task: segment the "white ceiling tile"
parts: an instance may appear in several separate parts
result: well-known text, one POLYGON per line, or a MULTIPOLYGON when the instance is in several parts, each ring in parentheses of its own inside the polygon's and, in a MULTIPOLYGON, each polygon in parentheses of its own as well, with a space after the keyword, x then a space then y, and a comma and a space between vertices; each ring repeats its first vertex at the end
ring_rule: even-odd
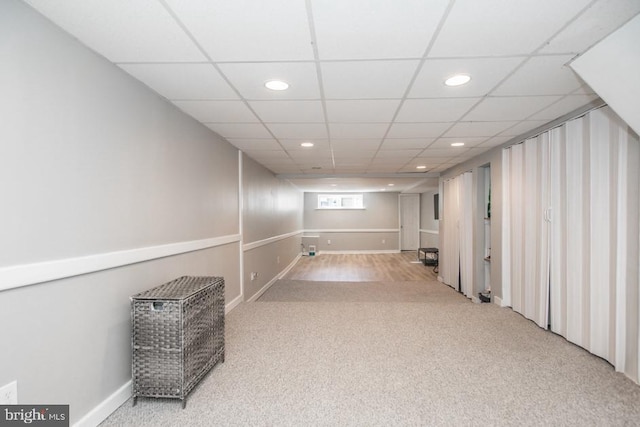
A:
POLYGON ((361 138, 365 139, 374 138, 382 138, 389 127, 389 123, 373 123, 369 124, 355 123, 330 123, 329 126, 332 139, 333 138, 343 139, 348 138, 361 138))
POLYGON ((520 68, 496 89, 492 94, 496 96, 516 96, 539 95, 566 95, 582 87, 585 83, 567 64, 573 57, 562 55, 560 56, 546 56, 532 57, 520 68))
POLYGON ((289 155, 283 150, 282 149, 278 150, 247 150, 246 154, 258 161, 267 159, 271 161, 278 159, 290 159, 289 155))
POLYGON ((282 148, 275 139, 248 139, 230 138, 226 138, 230 143, 241 150, 245 151, 249 150, 253 151, 262 150, 281 150, 282 148))
POLYGON ((161 95, 171 100, 202 100, 207 99, 214 100, 239 99, 236 94, 212 65, 208 64, 120 64, 120 67, 161 95))
POLYGON ((359 167, 357 168, 367 167, 370 163, 370 159, 360 159, 362 160, 351 158, 335 158, 335 164, 336 168, 340 167, 344 168, 345 167, 359 167))
POLYGON ((123 0, 98 1, 76 0, 27 0, 32 6, 68 32, 82 41, 86 45, 113 62, 159 62, 202 61, 206 58, 159 1, 153 0, 139 0, 135 1, 123 0))
POLYGON ((250 101, 249 104, 259 116, 263 122, 267 122, 290 123, 294 122, 311 123, 324 123, 324 115, 321 101, 301 101, 265 100, 263 101, 250 101))
POLYGON ((335 173, 346 174, 354 174, 352 175, 362 174, 366 172, 366 166, 358 167, 354 167, 350 165, 342 166, 340 166, 336 165, 335 172, 335 173))
POLYGON ((592 5, 586 12, 579 17, 541 49, 541 53, 581 53, 598 42, 640 12, 640 2, 636 0, 600 0, 592 5))
POLYGON ((450 147, 448 148, 428 148, 421 153, 419 157, 434 158, 448 158, 453 157, 462 153, 468 150, 468 148, 462 147, 450 147))
POLYGON ((271 123, 267 125, 269 128, 277 138, 290 139, 311 140, 316 139, 324 139, 328 138, 325 124, 309 123, 311 124, 293 123, 271 123))
POLYGON ((398 173, 402 172, 402 167, 405 165, 383 164, 378 165, 370 165, 367 169, 367 173, 373 174, 374 173, 398 173))
POLYGON ((387 159, 391 158, 404 159, 408 160, 414 158, 424 150, 416 149, 408 149, 406 150, 381 150, 378 152, 376 157, 382 159, 387 159))
POLYGON ((498 146, 503 144, 507 142, 512 139, 514 138, 510 136, 496 136, 489 139, 481 144, 482 147, 488 147, 490 148, 498 146))
POLYGON ((301 166, 294 163, 288 164, 273 164, 269 163, 262 161, 264 162, 259 162, 262 164, 268 169, 272 171, 275 175, 282 174, 301 174, 305 173, 304 169, 301 166))
POLYGON ((529 118, 533 120, 545 120, 550 121, 560 117, 599 99, 598 95, 569 95, 529 118))
POLYGON ((543 121, 535 120, 529 120, 520 122, 514 126, 506 130, 499 135, 504 136, 509 136, 513 137, 518 136, 524 134, 544 125, 549 122, 542 120, 543 121))
POLYGON ((352 150, 356 149, 371 150, 375 150, 379 147, 382 140, 381 138, 365 139, 348 139, 332 138, 331 144, 334 150, 352 150))
POLYGON ((428 149, 435 148, 452 148, 451 144, 454 143, 464 142, 464 146, 457 148, 468 148, 478 146, 488 139, 485 137, 478 137, 474 138, 468 137, 460 137, 458 138, 440 138, 430 145, 428 149))
POLYGON ((322 149, 330 150, 330 142, 326 139, 315 138, 313 139, 284 139, 280 138, 279 141, 286 150, 297 150, 302 148, 300 144, 303 142, 313 142, 315 146, 311 149, 317 149, 324 150, 322 149))
POLYGON ((489 150, 491 148, 489 147, 475 147, 468 149, 465 153, 454 157, 453 160, 455 162, 461 162, 466 161, 483 153, 489 150))
POLYGON ((319 53, 321 59, 372 59, 395 58, 417 58, 422 56, 448 4, 446 0, 432 0, 428 2, 421 0, 404 0, 400 2, 362 0, 336 1, 312 1, 313 13, 319 53))
POLYGON ((328 122, 383 122, 390 123, 400 103, 400 100, 344 100, 336 101, 328 100, 326 102, 328 122))
POLYGON ((338 158, 345 159, 349 158, 354 159, 371 159, 376 155, 377 150, 342 150, 334 149, 333 152, 337 159, 338 158))
POLYGON ((405 165, 409 161, 407 158, 399 157, 375 157, 372 161, 372 165, 376 166, 381 165, 393 166, 398 167, 405 165))
POLYGON ((350 62, 325 62, 321 63, 324 92, 327 99, 398 99, 403 97, 418 65, 418 61, 408 60, 406 61, 372 61, 350 62))
POLYGON ((226 138, 251 139, 259 139, 261 138, 272 139, 272 136, 262 124, 244 123, 235 124, 228 123, 224 124, 206 124, 206 126, 213 130, 213 131, 226 138))
POLYGON ((438 137, 451 126, 451 123, 394 123, 391 127, 387 136, 390 138, 423 138, 438 137))
POLYGON ((558 96, 529 96, 527 97, 494 97, 486 98, 479 104, 468 114, 464 118, 465 121, 498 121, 523 120, 561 98, 558 96))
POLYGON ((311 169, 315 167, 319 167, 326 170, 333 168, 333 162, 331 159, 323 158, 311 158, 307 159, 298 159, 294 162, 302 169, 311 169))
POLYGON ((294 165, 290 166, 276 165, 265 165, 266 168, 270 170, 275 174, 295 174, 300 173, 302 172, 300 168, 298 166, 294 165))
POLYGON ((458 120, 476 104, 482 98, 442 98, 440 99, 409 99, 404 102, 396 118, 396 122, 452 122, 458 120))
POLYGON ((410 161, 407 165, 415 169, 415 166, 424 165, 428 167, 432 167, 437 166, 445 162, 447 157, 433 157, 421 155, 421 156, 415 158, 410 161))
POLYGON ((426 60, 415 81, 409 94, 410 98, 471 97, 485 96, 523 61, 526 57, 512 57, 510 58, 478 58, 430 59, 426 60), (464 85, 453 87, 446 86, 443 81, 455 74, 468 74, 471 78, 470 82, 464 85))
POLYGON ((424 165, 428 167, 426 169, 422 169, 420 170, 416 169, 416 165, 408 165, 398 170, 398 173, 417 173, 415 174, 422 173, 427 173, 431 171, 429 170, 435 167, 436 167, 436 165, 430 166, 426 165, 424 165))
POLYGON ((257 2, 253 0, 236 0, 232 1, 222 0, 166 0, 180 20, 194 36, 211 57, 213 61, 245 61, 308 60, 314 58, 305 2, 297 0, 272 0, 268 2, 257 2))
POLYGON ((451 129, 447 131, 444 137, 490 137, 495 135, 516 124, 516 121, 497 121, 493 122, 457 122, 451 129))
POLYGON ((173 103, 186 113, 198 120, 202 122, 216 123, 239 122, 245 123, 258 122, 258 120, 248 107, 241 101, 231 101, 189 100, 187 101, 173 101, 173 103))
POLYGON ((429 54, 430 57, 495 56, 530 54, 538 48, 565 24, 582 10, 592 0, 575 0, 567 1, 547 0, 521 0, 515 1, 493 0, 457 0, 429 54))
POLYGON ((327 149, 321 150, 305 150, 299 149, 297 150, 288 150, 290 157, 296 162, 303 161, 307 161, 307 163, 315 163, 319 161, 330 162, 332 161, 331 151, 327 149))
POLYGON ((446 163, 435 167, 429 170, 429 172, 443 172, 452 167, 456 165, 456 163, 446 163))
POLYGON ((384 141, 380 149, 383 150, 393 150, 416 149, 423 149, 427 147, 432 144, 435 138, 408 138, 404 139, 392 138, 388 138, 384 140, 384 141))
POLYGON ((267 99, 287 99, 291 100, 300 99, 320 99, 320 94, 315 63, 304 63, 280 62, 278 63, 239 63, 219 64, 220 69, 244 98, 252 100, 267 99), (286 91, 275 91, 265 88, 264 83, 272 79, 284 80, 290 85, 286 91))

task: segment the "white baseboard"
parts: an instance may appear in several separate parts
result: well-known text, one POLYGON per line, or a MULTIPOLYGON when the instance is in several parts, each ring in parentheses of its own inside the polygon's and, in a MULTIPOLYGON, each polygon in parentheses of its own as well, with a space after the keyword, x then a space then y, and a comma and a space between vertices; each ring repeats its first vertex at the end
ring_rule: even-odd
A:
POLYGON ((75 427, 93 427, 97 426, 129 399, 132 394, 132 380, 129 380, 100 404, 94 408, 73 425, 75 427))
POLYGON ((283 270, 277 275, 278 279, 279 279, 285 276, 296 264, 302 256, 302 255, 300 252, 289 265, 283 270))
POLYGON ((277 275, 266 284, 253 296, 247 302, 254 302, 272 286, 277 280, 281 278, 292 269, 301 257, 303 255, 298 254, 294 260, 284 269, 277 275))
POLYGON ((493 298, 494 304, 495 304, 501 307, 504 307, 502 299, 500 297, 494 296, 493 298))
POLYGON ((244 298, 243 295, 240 295, 237 297, 228 304, 225 307, 225 314, 229 313, 232 310, 236 307, 242 302, 244 298))
POLYGON ((250 302, 254 302, 272 286, 279 278, 279 276, 277 276, 272 279, 266 284, 255 294, 247 301, 250 302))
POLYGON ((395 249, 396 250, 347 250, 343 251, 339 250, 335 251, 327 250, 322 250, 321 253, 324 254, 384 254, 399 253, 402 251, 395 249))
POLYGON ((437 279, 439 282, 444 283, 444 280, 442 276, 438 276, 437 279))

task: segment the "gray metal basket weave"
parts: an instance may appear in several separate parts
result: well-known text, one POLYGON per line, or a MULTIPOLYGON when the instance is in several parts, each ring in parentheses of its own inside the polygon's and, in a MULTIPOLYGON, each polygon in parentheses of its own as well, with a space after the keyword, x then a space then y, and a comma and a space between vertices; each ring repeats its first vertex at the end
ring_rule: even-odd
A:
POLYGON ((132 369, 134 406, 138 397, 180 398, 185 407, 187 395, 212 367, 219 362, 224 362, 224 277, 200 277, 184 276, 131 297, 132 315, 132 369))

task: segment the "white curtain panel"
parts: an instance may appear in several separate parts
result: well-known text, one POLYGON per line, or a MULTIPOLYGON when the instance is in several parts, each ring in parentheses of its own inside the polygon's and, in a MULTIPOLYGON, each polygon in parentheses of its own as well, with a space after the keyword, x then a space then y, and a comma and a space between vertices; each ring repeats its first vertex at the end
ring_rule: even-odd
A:
POLYGON ((457 177, 459 181, 459 211, 460 265, 460 291, 466 296, 471 298, 473 294, 474 283, 473 278, 473 214, 474 210, 473 201, 473 176, 472 172, 466 172, 457 177))
POLYGON ((440 266, 444 283, 459 291, 460 248, 459 220, 460 216, 460 193, 459 189, 460 181, 457 177, 452 179, 445 181, 443 187, 443 216, 441 220, 444 222, 444 235, 440 266))
POLYGON ((552 330, 613 364, 617 369, 635 381, 639 382, 640 360, 640 327, 639 314, 640 302, 638 265, 640 261, 640 143, 637 135, 606 106, 548 132, 551 152, 551 187, 550 280, 550 321, 552 330))

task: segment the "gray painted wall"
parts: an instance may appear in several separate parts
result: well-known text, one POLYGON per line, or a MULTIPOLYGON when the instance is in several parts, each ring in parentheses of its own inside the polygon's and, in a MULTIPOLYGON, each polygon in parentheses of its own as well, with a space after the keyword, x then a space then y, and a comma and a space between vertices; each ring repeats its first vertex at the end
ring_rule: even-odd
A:
POLYGON ((304 227, 308 234, 320 235, 319 243, 317 250, 322 251, 395 251, 399 250, 399 204, 397 192, 372 192, 363 194, 365 209, 343 210, 317 209, 317 197, 319 193, 304 193, 304 227), (371 230, 395 230, 391 231, 377 232, 371 230), (327 243, 331 239, 331 244, 327 243))
MULTIPOLYGON (((2 190, 0 267, 28 264, 66 259, 239 234, 239 174, 237 150, 109 62, 92 52, 20 1, 7 0, 0 2, 0 91, 3 95, 0 101, 0 183, 2 190)), ((240 297, 239 241, 219 246, 0 292, 0 316, 3 350, 0 354, 0 386, 17 379, 20 403, 62 403, 71 405, 71 424, 76 422, 130 380, 130 333, 129 296, 184 274, 225 276, 227 302, 240 297)))
POLYGON ((302 230, 303 194, 288 182, 275 177, 273 173, 243 154, 243 241, 245 245, 266 240, 266 244, 244 251, 243 276, 245 300, 251 299, 297 257, 300 252, 302 230), (271 241, 279 236, 287 235, 292 233, 296 234, 281 240, 271 241), (259 273, 255 279, 251 280, 251 272, 259 273))

